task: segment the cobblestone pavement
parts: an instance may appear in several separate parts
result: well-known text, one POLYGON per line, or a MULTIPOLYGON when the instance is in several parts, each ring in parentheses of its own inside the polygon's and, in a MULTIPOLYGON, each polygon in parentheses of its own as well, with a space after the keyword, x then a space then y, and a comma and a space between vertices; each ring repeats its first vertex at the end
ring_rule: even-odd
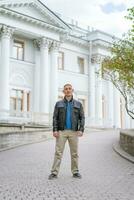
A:
POLYGON ((112 145, 118 138, 120 136, 112 131, 105 131, 101 132, 92 132, 79 139, 79 163, 80 171, 82 175, 82 179, 76 179, 72 178, 70 166, 70 158, 69 149, 67 143, 64 153, 58 179, 52 180, 48 180, 48 178, 53 160, 55 143, 55 140, 50 140, 43 142, 24 146, 6 151, 0 152, 0 200, 134 200, 134 165, 121 157, 112 150, 112 145))

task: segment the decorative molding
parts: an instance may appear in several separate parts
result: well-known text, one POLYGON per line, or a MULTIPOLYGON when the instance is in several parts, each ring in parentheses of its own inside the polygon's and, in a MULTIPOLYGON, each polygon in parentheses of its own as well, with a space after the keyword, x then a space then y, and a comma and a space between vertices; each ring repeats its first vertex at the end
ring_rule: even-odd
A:
POLYGON ((68 35, 67 39, 66 40, 72 43, 74 43, 78 45, 79 46, 83 46, 88 48, 89 46, 89 45, 88 41, 77 37, 73 35, 68 35))
POLYGON ((41 37, 43 38, 33 40, 34 47, 40 49, 40 48, 49 49, 51 47, 52 41, 51 39, 45 37, 41 37))
POLYGON ((0 36, 3 37, 9 37, 9 39, 12 35, 14 31, 14 29, 9 26, 3 25, 2 25, 0 29, 0 36))
MULTIPOLYGON (((57 15, 45 5, 42 1, 38 0, 28 0, 30 1, 24 0, 12 0, 14 1, 9 0, 11 1, 6 1, 0 2, 0 12, 10 15, 15 15, 15 17, 19 17, 19 15, 25 16, 26 17, 30 17, 30 16, 16 11, 11 8, 16 7, 31 7, 35 8, 39 12, 44 15, 44 17, 50 18, 49 19, 51 23, 50 24, 50 25, 54 26, 60 29, 65 32, 71 30, 71 27, 57 15), (53 25, 52 23, 53 23, 55 24, 53 25)), ((31 18, 41 22, 43 22, 47 24, 45 21, 41 20, 38 19, 31 16, 31 18)))
POLYGON ((67 32, 67 30, 52 24, 46 22, 42 20, 37 19, 33 17, 27 16, 29 15, 24 15, 24 14, 13 11, 12 10, 0 7, 0 13, 3 15, 10 16, 14 18, 16 18, 23 21, 34 24, 35 25, 36 25, 47 28, 48 30, 52 30, 56 32, 63 33, 67 32))
MULTIPOLYGON (((70 26, 57 16, 56 16, 54 12, 53 12, 43 4, 42 5, 39 1, 29 0, 30 1, 24 0, 13 0, 15 1, 8 0, 10 1, 6 1, 0 2, 0 14, 5 15, 9 17, 11 16, 12 17, 21 20, 19 21, 24 21, 39 27, 47 28, 45 29, 56 32, 60 34, 60 42, 62 43, 67 41, 76 45, 88 48, 89 44, 89 38, 87 38, 85 39, 80 36, 77 36, 75 32, 76 32, 75 29, 69 28, 70 26), (38 9, 40 13, 44 14, 52 23, 48 23, 44 21, 25 14, 23 14, 14 10, 11 9, 14 7, 24 7, 22 6, 27 6, 31 7, 31 6, 38 9)), ((110 43, 107 42, 107 41, 99 39, 97 39, 93 41, 93 46, 96 46, 109 49, 108 48, 110 47, 110 43)))
POLYGON ((40 42, 39 46, 40 44, 40 48, 47 49, 49 48, 51 44, 51 40, 47 38, 43 38, 45 37, 41 38, 40 42))
POLYGON ((112 43, 104 40, 102 39, 97 39, 93 41, 92 42, 93 46, 96 46, 94 47, 99 46, 100 47, 109 49, 111 47, 112 43))
POLYGON ((12 0, 7 0, 5 1, 0 2, 0 6, 5 7, 17 7, 20 6, 18 7, 23 6, 27 5, 25 6, 33 4, 35 1, 36 0, 29 0, 29 2, 26 0, 21 1, 23 0, 16 0, 10 1, 12 0))
POLYGON ((38 39, 34 39, 33 42, 33 44, 34 48, 40 49, 39 48, 39 40, 38 39))
POLYGON ((51 50, 59 51, 59 50, 61 43, 58 41, 53 40, 51 44, 51 50))
POLYGON ((63 43, 69 39, 69 33, 64 33, 60 35, 60 42, 63 43))
POLYGON ((92 54, 91 61, 91 63, 96 64, 101 64, 103 60, 106 56, 105 55, 97 54, 92 54))
POLYGON ((60 41, 57 41, 49 38, 43 37, 42 38, 33 40, 33 41, 35 48, 39 48, 37 49, 44 48, 49 48, 50 50, 54 50, 58 51, 60 47, 61 43, 60 41))

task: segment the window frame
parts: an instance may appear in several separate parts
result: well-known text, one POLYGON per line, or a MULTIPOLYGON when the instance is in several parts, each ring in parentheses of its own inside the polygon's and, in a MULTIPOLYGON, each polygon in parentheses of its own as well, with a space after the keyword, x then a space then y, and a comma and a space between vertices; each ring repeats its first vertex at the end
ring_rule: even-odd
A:
POLYGON ((59 51, 58 60, 58 69, 60 70, 64 70, 64 59, 65 55, 63 51, 59 51), (61 58, 61 63, 62 67, 60 67, 60 60, 61 58), (62 56, 60 58, 60 53, 62 56))
MULTIPOLYGON (((24 110, 24 91, 23 90, 15 89, 11 89, 14 90, 16 92, 16 96, 15 97, 11 96, 10 95, 10 100, 13 100, 15 103, 15 110, 13 107, 13 111, 18 111, 23 112, 24 110), (19 99, 21 102, 21 109, 19 110, 17 110, 17 105, 19 99), (17 94, 18 91, 22 92, 22 98, 18 97, 17 94)), ((11 105, 11 104, 10 103, 10 105, 11 105)))
POLYGON ((13 48, 17 48, 16 52, 17 50, 16 55, 18 56, 15 57, 13 56, 14 59, 24 61, 25 47, 25 42, 21 40, 18 39, 14 39, 13 42, 13 48), (22 49, 22 58, 19 58, 19 49, 22 49), (18 44, 17 43, 22 45, 22 47, 18 47, 17 45, 14 44, 18 44))
POLYGON ((79 69, 79 73, 81 74, 85 74, 85 58, 80 56, 77 56, 77 62, 79 69), (80 64, 80 60, 83 61, 83 66, 81 65, 80 64), (81 70, 83 67, 83 71, 81 70))

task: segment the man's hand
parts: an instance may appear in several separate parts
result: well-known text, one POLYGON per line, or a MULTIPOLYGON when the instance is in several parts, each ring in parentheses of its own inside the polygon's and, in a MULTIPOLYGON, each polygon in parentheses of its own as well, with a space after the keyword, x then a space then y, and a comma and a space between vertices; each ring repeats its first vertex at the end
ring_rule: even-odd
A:
POLYGON ((83 132, 79 131, 77 131, 77 135, 80 137, 84 136, 83 135, 83 132))
POLYGON ((60 132, 57 131, 53 132, 53 136, 56 137, 60 136, 59 135, 59 133, 60 132))

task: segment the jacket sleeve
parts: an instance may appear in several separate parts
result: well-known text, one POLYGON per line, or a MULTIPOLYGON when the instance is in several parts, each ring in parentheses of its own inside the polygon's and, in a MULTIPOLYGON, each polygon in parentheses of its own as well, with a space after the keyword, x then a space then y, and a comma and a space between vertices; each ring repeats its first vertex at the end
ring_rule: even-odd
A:
POLYGON ((82 104, 80 104, 80 108, 79 121, 79 131, 84 132, 85 121, 85 117, 84 110, 82 104))
POLYGON ((58 131, 58 110, 57 103, 56 103, 54 108, 53 117, 53 132, 56 131, 58 131))

